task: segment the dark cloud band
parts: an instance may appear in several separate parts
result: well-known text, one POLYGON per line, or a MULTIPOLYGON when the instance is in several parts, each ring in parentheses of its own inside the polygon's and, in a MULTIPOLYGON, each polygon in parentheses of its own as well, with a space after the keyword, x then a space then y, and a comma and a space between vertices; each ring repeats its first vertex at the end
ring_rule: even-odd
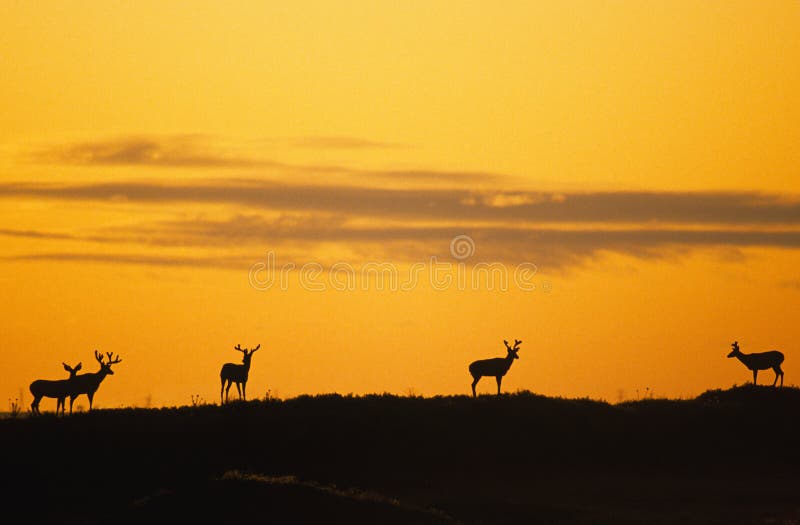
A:
POLYGON ((335 213, 376 218, 415 220, 444 220, 459 223, 473 221, 579 223, 587 222, 640 224, 653 223, 744 225, 800 225, 800 201, 776 195, 741 193, 605 192, 565 193, 481 191, 432 189, 394 189, 354 186, 296 185, 256 180, 239 180, 234 182, 204 181, 178 185, 137 182, 53 185, 31 184, 0 184, 0 197, 22 197, 71 201, 122 201, 147 204, 175 202, 227 204, 265 210, 335 213))

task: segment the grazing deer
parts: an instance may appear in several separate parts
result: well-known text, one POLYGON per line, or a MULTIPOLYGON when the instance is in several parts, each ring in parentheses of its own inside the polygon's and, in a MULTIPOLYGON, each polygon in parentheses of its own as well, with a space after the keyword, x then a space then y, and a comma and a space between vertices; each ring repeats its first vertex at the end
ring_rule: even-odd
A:
POLYGON ((240 399, 246 399, 246 387, 252 356, 252 354, 260 348, 260 344, 251 350, 243 349, 237 344, 235 350, 243 353, 243 359, 242 364, 227 363, 223 365, 220 372, 221 386, 221 404, 223 401, 223 389, 225 394, 225 402, 228 402, 228 392, 232 383, 236 384, 240 399))
POLYGON ((508 352, 506 358, 495 358, 475 361, 469 365, 469 371, 473 378, 472 387, 473 396, 476 397, 476 386, 481 377, 486 376, 495 376, 498 390, 498 396, 500 393, 502 377, 507 373, 514 360, 520 358, 517 354, 518 348, 522 341, 516 339, 513 349, 505 339, 504 342, 508 352))
POLYGON ((89 400, 89 409, 92 409, 93 398, 100 384, 107 375, 114 375, 111 365, 121 362, 119 355, 113 360, 113 353, 107 351, 108 362, 104 362, 104 356, 95 349, 95 359, 100 363, 100 368, 97 372, 78 375, 68 382, 68 386, 70 399, 70 413, 72 413, 73 404, 75 399, 81 395, 86 394, 89 400))
POLYGON ((749 369, 753 371, 753 380, 755 385, 757 381, 757 374, 759 370, 773 369, 776 375, 772 386, 775 387, 779 376, 781 381, 781 388, 783 385, 783 378, 784 374, 780 366, 784 359, 783 353, 776 351, 771 351, 760 353, 745 354, 739 350, 738 340, 731 344, 732 350, 727 357, 730 358, 736 357, 749 369))
POLYGON ((68 380, 37 380, 31 383, 29 389, 34 398, 31 407, 32 413, 40 414, 39 405, 42 397, 57 398, 57 403, 56 414, 60 412, 63 414, 65 410, 65 400, 69 393, 69 381, 73 379, 81 368, 82 364, 78 363, 74 368, 62 362, 63 367, 70 374, 68 380))

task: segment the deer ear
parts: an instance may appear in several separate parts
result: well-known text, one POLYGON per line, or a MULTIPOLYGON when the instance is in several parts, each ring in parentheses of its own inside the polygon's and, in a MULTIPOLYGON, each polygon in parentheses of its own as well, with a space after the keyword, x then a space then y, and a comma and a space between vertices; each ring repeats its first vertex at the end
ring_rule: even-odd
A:
POLYGON ((65 370, 69 372, 73 370, 67 364, 62 362, 62 364, 65 370))
POLYGON ((80 362, 74 367, 74 371, 78 371, 82 368, 82 364, 80 362))

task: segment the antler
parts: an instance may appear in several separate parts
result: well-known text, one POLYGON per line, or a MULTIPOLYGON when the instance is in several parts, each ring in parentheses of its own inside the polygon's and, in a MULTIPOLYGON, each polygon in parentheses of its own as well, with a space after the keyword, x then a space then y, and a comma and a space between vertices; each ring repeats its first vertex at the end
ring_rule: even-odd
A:
POLYGON ((104 359, 103 355, 96 350, 94 352, 96 360, 101 364, 103 364, 104 359))
POLYGON ((515 342, 514 349, 516 350, 522 342, 521 340, 516 340, 515 338, 515 342))
POLYGON ((511 350, 511 349, 510 345, 509 345, 507 340, 505 340, 503 341, 507 349, 511 350))
POLYGON ((107 364, 109 365, 114 364, 121 362, 121 358, 117 355, 116 359, 112 360, 113 354, 112 352, 107 352, 108 358, 109 360, 107 364))
POLYGON ((260 348, 260 344, 258 344, 254 349, 250 350, 250 352, 251 354, 260 348))
POLYGON ((245 350, 242 349, 239 343, 235 346, 235 350, 239 351, 243 353, 245 353, 245 350))

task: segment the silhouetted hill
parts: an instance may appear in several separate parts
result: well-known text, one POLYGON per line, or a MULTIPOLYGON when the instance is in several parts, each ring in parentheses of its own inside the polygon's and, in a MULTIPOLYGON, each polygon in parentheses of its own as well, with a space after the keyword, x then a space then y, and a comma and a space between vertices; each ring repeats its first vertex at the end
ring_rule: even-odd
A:
POLYGON ((300 481, 292 477, 270 477, 228 472, 219 479, 214 479, 171 490, 163 490, 156 494, 136 501, 127 508, 106 517, 109 522, 138 524, 143 523, 192 523, 237 524, 266 521, 276 523, 320 523, 381 524, 388 525, 414 523, 422 525, 455 523, 441 512, 413 508, 372 492, 339 489, 335 487, 300 481))
POLYGON ((414 398, 385 395, 353 396, 328 395, 179 408, 102 410, 61 418, 51 415, 0 421, 5 522, 58 521, 65 524, 117 521, 139 516, 147 523, 156 514, 178 511, 210 515, 233 504, 239 517, 258 514, 268 521, 282 522, 293 512, 310 512, 306 506, 327 509, 328 522, 360 523, 361 517, 381 513, 373 522, 435 522, 447 515, 466 523, 674 523, 746 523, 800 518, 800 503, 795 488, 800 480, 800 459, 795 430, 800 404, 800 389, 745 386, 707 392, 693 400, 645 400, 612 405, 600 401, 550 398, 525 392, 503 396, 414 398), (263 476, 259 478, 222 479, 231 470, 263 476), (373 499, 349 498, 351 488, 369 491, 373 499), (283 484, 267 481, 293 475, 297 481, 283 484), (241 498, 250 491, 258 501, 251 505, 241 498))
POLYGON ((743 408, 747 406, 757 409, 767 406, 770 410, 779 411, 783 409, 796 410, 800 403, 800 389, 791 387, 775 388, 748 384, 739 386, 735 386, 727 390, 710 390, 697 397, 697 402, 709 405, 720 405, 743 408))

